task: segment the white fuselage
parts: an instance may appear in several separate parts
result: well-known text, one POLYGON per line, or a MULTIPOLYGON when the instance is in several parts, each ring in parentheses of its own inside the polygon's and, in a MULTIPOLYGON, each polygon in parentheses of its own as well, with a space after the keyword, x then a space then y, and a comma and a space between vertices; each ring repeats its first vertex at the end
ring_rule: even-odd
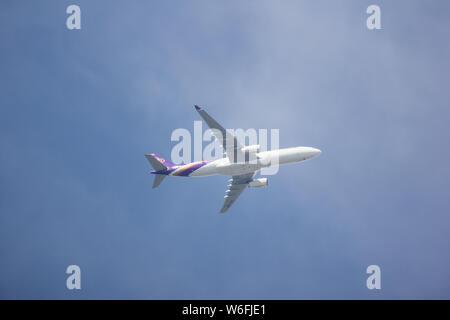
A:
POLYGON ((294 147, 292 148, 287 148, 276 150, 255 153, 249 162, 245 162, 231 163, 228 157, 212 161, 191 173, 189 176, 194 177, 217 175, 223 175, 234 176, 253 172, 259 170, 264 167, 274 166, 284 164, 303 161, 311 158, 321 153, 319 149, 308 147, 294 147))

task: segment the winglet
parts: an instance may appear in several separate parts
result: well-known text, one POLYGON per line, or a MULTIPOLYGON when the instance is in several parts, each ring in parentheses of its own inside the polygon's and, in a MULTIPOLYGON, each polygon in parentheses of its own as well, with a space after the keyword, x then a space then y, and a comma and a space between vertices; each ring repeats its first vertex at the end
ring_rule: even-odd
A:
POLYGON ((201 110, 201 108, 197 105, 194 106, 197 111, 201 110))

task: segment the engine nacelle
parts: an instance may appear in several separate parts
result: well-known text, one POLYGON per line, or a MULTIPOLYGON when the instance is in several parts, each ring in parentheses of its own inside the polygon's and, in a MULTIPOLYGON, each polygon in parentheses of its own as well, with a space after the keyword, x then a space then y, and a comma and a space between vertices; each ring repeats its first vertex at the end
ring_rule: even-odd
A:
POLYGON ((266 178, 258 178, 260 179, 255 179, 248 184, 248 187, 252 188, 259 187, 264 187, 268 185, 268 179, 266 178))
POLYGON ((244 152, 256 153, 259 152, 260 148, 260 145, 250 145, 252 146, 248 146, 241 148, 241 151, 244 152))
POLYGON ((257 158, 258 164, 262 167, 269 167, 271 165, 271 161, 270 157, 266 156, 264 157, 259 154, 257 154, 257 158))

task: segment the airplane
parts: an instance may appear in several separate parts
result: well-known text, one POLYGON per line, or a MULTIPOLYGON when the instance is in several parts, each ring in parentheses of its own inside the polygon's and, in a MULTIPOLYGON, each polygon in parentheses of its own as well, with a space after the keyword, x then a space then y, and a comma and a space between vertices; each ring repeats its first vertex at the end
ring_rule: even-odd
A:
POLYGON ((162 182, 166 176, 174 176, 197 177, 216 175, 224 175, 231 176, 226 192, 224 203, 219 213, 225 213, 242 193, 246 187, 254 188, 257 187, 264 187, 268 185, 268 179, 264 178, 254 179, 255 174, 262 168, 280 164, 299 162, 310 159, 322 153, 320 149, 309 147, 294 147, 260 152, 260 145, 243 146, 231 132, 225 129, 216 121, 202 108, 195 104, 195 108, 199 114, 208 125, 216 139, 222 144, 226 157, 214 160, 207 160, 195 162, 187 164, 177 165, 161 157, 154 153, 149 154, 145 154, 145 156, 154 169, 150 173, 155 175, 153 188, 157 188, 162 182))

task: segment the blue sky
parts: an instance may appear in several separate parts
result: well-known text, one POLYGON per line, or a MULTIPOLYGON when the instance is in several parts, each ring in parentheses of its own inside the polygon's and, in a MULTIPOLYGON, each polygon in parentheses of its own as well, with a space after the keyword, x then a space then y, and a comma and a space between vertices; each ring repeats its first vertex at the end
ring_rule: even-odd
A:
POLYGON ((113 299, 347 299, 450 298, 450 209, 449 130, 450 24, 447 13, 450 6, 447 1, 280 1, 10 1, 0 3, 0 149, 0 298, 113 299), (228 178, 220 176, 194 179, 170 177, 155 191, 144 154, 152 151, 168 158, 174 144, 169 138, 175 128, 193 129, 193 121, 200 120, 192 105, 199 104, 227 128, 279 128, 281 147, 305 145, 322 149, 321 156, 304 163, 282 167, 276 176, 269 176, 269 188, 247 190, 226 215, 218 215, 228 178), (69 292, 65 286, 67 265, 81 266, 82 290, 69 292), (381 6, 382 31, 366 29, 366 9, 371 3, 381 6), (65 27, 67 5, 81 6, 82 30, 70 31, 65 27), (365 268, 372 264, 381 266, 382 290, 367 290, 365 268))

